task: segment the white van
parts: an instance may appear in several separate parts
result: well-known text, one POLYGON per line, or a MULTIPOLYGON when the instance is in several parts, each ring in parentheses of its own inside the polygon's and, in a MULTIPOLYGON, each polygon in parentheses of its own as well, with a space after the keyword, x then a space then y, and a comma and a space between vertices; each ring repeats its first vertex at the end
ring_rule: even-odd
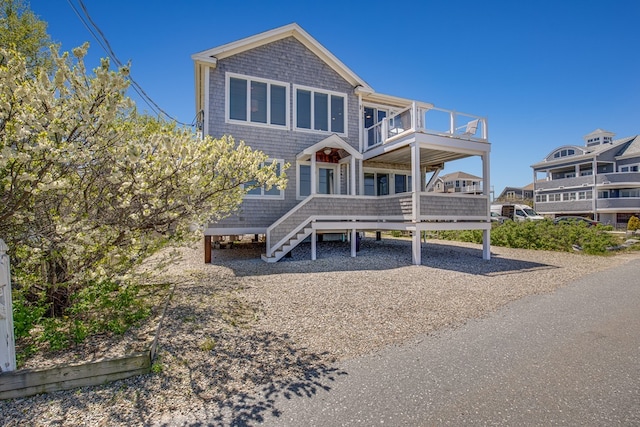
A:
POLYGON ((499 215, 512 219, 515 221, 536 220, 541 220, 545 219, 535 211, 530 206, 521 204, 506 203, 504 204, 497 204, 491 205, 491 212, 495 212, 499 215))

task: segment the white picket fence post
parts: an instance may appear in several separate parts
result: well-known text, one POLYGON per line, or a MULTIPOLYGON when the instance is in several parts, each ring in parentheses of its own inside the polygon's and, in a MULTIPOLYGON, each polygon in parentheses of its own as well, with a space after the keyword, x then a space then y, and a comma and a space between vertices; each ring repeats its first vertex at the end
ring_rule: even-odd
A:
POLYGON ((11 286, 10 263, 8 253, 7 255, 8 247, 4 241, 0 238, 0 372, 16 371, 15 343, 14 336, 12 303, 11 286))

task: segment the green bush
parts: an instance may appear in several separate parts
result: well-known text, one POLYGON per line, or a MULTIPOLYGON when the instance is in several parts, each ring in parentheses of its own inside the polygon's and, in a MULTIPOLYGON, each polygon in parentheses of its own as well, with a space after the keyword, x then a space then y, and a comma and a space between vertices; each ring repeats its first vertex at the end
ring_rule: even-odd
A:
POLYGON ((640 229, 640 220, 638 217, 634 216, 633 216, 629 219, 628 223, 628 227, 627 227, 629 231, 634 231, 640 229))
MULTIPOLYGON (((529 221, 521 222, 507 221, 503 224, 494 224, 491 231, 491 244, 497 246, 537 250, 572 251, 577 248, 588 254, 603 254, 620 243, 618 237, 606 231, 611 231, 612 227, 604 226, 589 227, 583 223, 555 225, 550 219, 542 221, 529 221)), ((482 230, 463 230, 461 231, 442 231, 437 234, 437 238, 477 243, 482 243, 482 230)))

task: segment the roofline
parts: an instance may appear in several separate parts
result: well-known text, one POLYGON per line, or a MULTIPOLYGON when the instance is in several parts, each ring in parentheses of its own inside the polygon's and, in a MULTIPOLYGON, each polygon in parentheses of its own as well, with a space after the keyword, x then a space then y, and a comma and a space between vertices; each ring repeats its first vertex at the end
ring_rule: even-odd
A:
POLYGON ((373 89, 361 78, 351 70, 334 55, 304 30, 297 23, 292 23, 287 25, 236 41, 193 54, 191 57, 196 63, 200 62, 213 67, 217 66, 217 61, 240 53, 263 45, 289 37, 293 37, 304 45, 329 65, 340 75, 347 81, 355 87, 361 86, 363 90, 373 92, 373 89))

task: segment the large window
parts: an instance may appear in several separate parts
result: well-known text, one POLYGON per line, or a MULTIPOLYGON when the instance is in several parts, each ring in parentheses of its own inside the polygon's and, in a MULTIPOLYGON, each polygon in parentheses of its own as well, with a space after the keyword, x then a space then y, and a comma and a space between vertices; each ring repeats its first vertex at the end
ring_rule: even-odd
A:
MULTIPOLYGON (((269 189, 263 186, 249 189, 245 197, 246 198, 263 198, 284 199, 284 190, 281 190, 274 186, 269 189)), ((269 159, 266 163, 270 165, 271 163, 276 162, 276 168, 278 177, 282 172, 284 161, 277 159, 269 159)), ((257 183, 253 182, 247 182, 244 186, 245 188, 252 187, 257 183)))
POLYGON ((289 106, 289 87, 287 83, 255 78, 231 73, 226 73, 226 80, 227 94, 226 119, 230 122, 281 127, 288 128, 289 106))
POLYGON ((295 86, 295 125, 296 129, 335 133, 345 135, 347 126, 346 111, 346 102, 347 98, 346 94, 319 90, 307 87, 295 86))

